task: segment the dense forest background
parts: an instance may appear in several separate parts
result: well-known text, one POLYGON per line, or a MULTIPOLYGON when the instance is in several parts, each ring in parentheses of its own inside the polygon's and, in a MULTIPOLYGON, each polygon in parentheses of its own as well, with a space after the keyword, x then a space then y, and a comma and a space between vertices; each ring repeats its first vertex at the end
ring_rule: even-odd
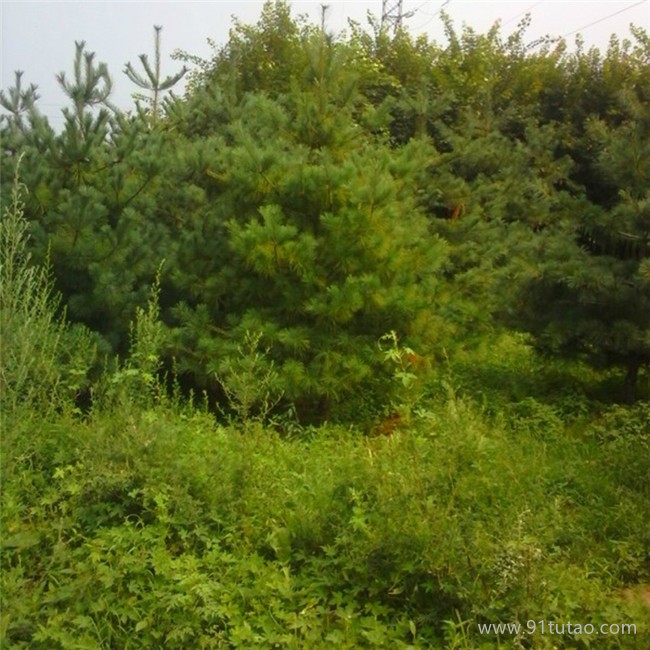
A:
POLYGON ((600 638, 598 648, 643 647, 643 595, 650 578, 649 530, 650 352, 650 36, 640 27, 602 52, 551 40, 527 45, 528 17, 505 39, 497 25, 486 34, 457 29, 444 14, 445 44, 355 24, 339 37, 292 16, 288 3, 268 2, 256 26, 234 23, 227 43, 206 60, 178 51, 179 68, 168 77, 160 68, 161 27, 155 27, 153 52, 123 70, 137 88, 132 112, 120 112, 110 104, 111 75, 84 42, 75 43, 72 71, 57 76, 70 102, 59 133, 38 110, 38 89, 16 72, 15 86, 0 93, 2 227, 3 587, 2 638, 8 648, 243 647, 580 648, 589 646, 588 635, 480 637, 476 623, 547 619, 638 624, 638 636, 600 638), (184 75, 188 83, 182 97, 172 91, 184 75))

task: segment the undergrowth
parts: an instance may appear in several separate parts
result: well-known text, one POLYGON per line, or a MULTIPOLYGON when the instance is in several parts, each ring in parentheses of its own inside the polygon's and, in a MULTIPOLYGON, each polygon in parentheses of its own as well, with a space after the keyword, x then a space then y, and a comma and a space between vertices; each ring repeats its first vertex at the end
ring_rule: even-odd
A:
MULTIPOLYGON (((637 623, 638 635, 599 640, 598 648, 643 648, 644 621, 640 607, 616 595, 625 587, 649 581, 647 506, 650 489, 647 468, 648 436, 634 433, 648 411, 629 411, 614 435, 604 422, 551 445, 536 435, 492 427, 471 403, 460 400, 439 406, 413 422, 411 430, 373 439, 351 430, 326 426, 308 439, 286 438, 263 428, 222 427, 209 415, 182 413, 163 407, 131 413, 96 413, 86 421, 71 418, 39 424, 13 417, 3 439, 3 517, 2 630, 5 647, 18 648, 240 648, 399 648, 496 647, 497 640, 479 637, 476 623, 538 620, 637 623)), ((500 648, 588 647, 588 639, 534 637, 528 639, 500 638, 500 648)), ((609 417, 620 422, 621 414, 613 410, 609 417)))

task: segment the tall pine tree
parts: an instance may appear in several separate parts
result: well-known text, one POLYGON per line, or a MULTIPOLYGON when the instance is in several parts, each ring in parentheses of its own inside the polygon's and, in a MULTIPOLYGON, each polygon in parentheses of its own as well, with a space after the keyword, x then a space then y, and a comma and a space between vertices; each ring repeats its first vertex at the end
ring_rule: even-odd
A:
POLYGON ((421 350, 429 349, 444 336, 444 325, 436 315, 437 273, 446 256, 444 244, 429 233, 427 220, 417 205, 416 195, 432 152, 424 141, 416 140, 395 152, 380 135, 372 135, 357 122, 360 98, 355 77, 344 65, 346 51, 317 33, 302 46, 308 49, 299 55, 307 60, 304 70, 290 80, 292 90, 274 100, 254 92, 244 96, 236 119, 216 141, 208 173, 216 189, 214 205, 180 252, 201 275, 184 279, 194 299, 180 308, 179 349, 192 352, 184 358, 188 369, 213 379, 224 370, 224 362, 251 331, 259 333, 277 367, 279 388, 305 419, 349 418, 381 409, 389 400, 390 379, 377 343, 380 337, 393 329, 421 350))

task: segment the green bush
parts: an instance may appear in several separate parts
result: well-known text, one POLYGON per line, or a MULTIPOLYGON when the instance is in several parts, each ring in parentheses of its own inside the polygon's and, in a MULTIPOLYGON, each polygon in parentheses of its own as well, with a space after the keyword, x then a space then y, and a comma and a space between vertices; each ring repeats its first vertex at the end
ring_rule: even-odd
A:
MULTIPOLYGON (((365 437, 354 431, 329 426, 299 438, 286 438, 256 425, 244 431, 216 425, 211 416, 177 412, 164 406, 122 414, 95 413, 85 422, 21 423, 9 456, 3 446, 3 641, 11 648, 131 647, 214 648, 465 648, 496 647, 497 640, 480 637, 475 624, 535 619, 644 622, 634 605, 612 595, 620 588, 649 579, 642 548, 647 535, 642 491, 620 482, 609 451, 591 440, 547 439, 491 425, 470 403, 456 398, 421 411, 410 428, 386 437, 365 437)), ((632 638, 611 638, 598 647, 634 647, 632 638)), ((547 639, 536 636, 525 647, 548 648, 547 639)), ((562 647, 587 647, 586 641, 564 638, 562 647)), ((516 638, 501 638, 502 648, 519 648, 516 638)))
POLYGON ((95 348, 89 331, 79 326, 71 328, 59 314, 60 300, 53 290, 52 280, 47 268, 31 265, 28 249, 28 224, 23 216, 24 205, 20 196, 24 189, 16 178, 0 222, 0 331, 1 335, 0 366, 1 407, 5 416, 21 406, 42 411, 50 411, 73 406, 75 398, 87 385, 87 376, 95 356, 95 348))

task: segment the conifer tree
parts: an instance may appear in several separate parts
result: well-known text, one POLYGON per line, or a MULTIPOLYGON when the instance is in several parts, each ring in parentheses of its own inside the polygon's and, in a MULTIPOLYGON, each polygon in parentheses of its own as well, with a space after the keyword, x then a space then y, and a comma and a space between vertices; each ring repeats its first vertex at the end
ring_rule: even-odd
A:
POLYGON ((422 140, 394 152, 381 136, 368 134, 355 119, 360 100, 354 74, 345 67, 345 50, 316 34, 306 44, 304 72, 291 79, 292 91, 274 100, 260 93, 246 95, 238 110, 238 120, 228 127, 221 144, 215 147, 208 173, 216 188, 215 203, 195 234, 181 245, 181 256, 201 275, 184 277, 191 300, 176 311, 182 324, 178 331, 179 349, 193 352, 184 358, 186 369, 209 378, 228 371, 222 364, 251 332, 257 332, 276 365, 279 388, 305 418, 353 417, 379 409, 389 401, 390 378, 386 374, 377 342, 391 329, 423 351, 444 338, 445 324, 437 317, 434 305, 438 272, 445 256, 443 243, 428 232, 427 220, 417 206, 417 190, 432 152, 422 140))
POLYGON ((32 233, 31 244, 35 262, 43 263, 47 258, 51 263, 57 290, 61 292, 70 319, 84 323, 102 335, 108 349, 124 349, 128 342, 128 327, 137 307, 146 304, 148 288, 162 259, 174 257, 166 242, 169 223, 161 214, 155 195, 161 168, 170 163, 163 153, 171 154, 172 161, 179 150, 167 141, 169 134, 149 132, 147 122, 137 115, 130 117, 101 108, 97 113, 91 109, 109 101, 110 76, 104 64, 95 65, 95 54, 83 51, 84 43, 78 42, 75 51, 73 82, 62 72, 58 78, 72 102, 72 109, 64 109, 64 127, 58 135, 41 128, 34 122, 26 135, 22 176, 29 191, 25 199, 25 216, 29 220, 32 233))
POLYGON ((73 65, 73 81, 67 81, 64 71, 57 75, 57 81, 66 95, 73 101, 74 115, 81 133, 90 125, 85 117, 88 110, 98 106, 109 106, 108 100, 112 90, 112 80, 105 63, 94 64, 95 52, 84 51, 85 41, 75 42, 75 57, 73 65))
POLYGON ((9 113, 0 115, 0 141, 2 145, 2 155, 0 159, 0 180, 3 196, 10 196, 12 179, 18 174, 17 165, 19 158, 22 162, 20 173, 23 185, 32 188, 43 175, 43 160, 53 148, 55 135, 46 117, 38 110, 37 103, 39 97, 36 86, 32 83, 26 90, 22 85, 22 72, 18 70, 15 74, 15 85, 5 93, 0 90, 0 104, 9 113))
MULTIPOLYGON (((27 125, 23 119, 25 115, 32 116, 37 112, 36 103, 39 98, 36 85, 32 84, 25 90, 22 86, 22 79, 23 71, 15 71, 15 86, 9 89, 7 96, 4 91, 0 90, 0 106, 9 112, 10 115, 0 115, 0 122, 7 121, 13 129, 24 133, 27 127, 27 125)), ((3 149, 7 146, 5 142, 3 149)))
POLYGON ((603 120, 590 119, 586 129, 595 163, 590 173, 597 186, 597 204, 585 196, 572 212, 561 216, 554 228, 539 232, 522 252, 531 263, 524 264, 523 280, 516 298, 515 321, 533 334, 540 348, 555 354, 582 355, 590 362, 600 367, 619 366, 625 369, 625 396, 628 401, 635 400, 638 371, 650 362, 650 286, 647 279, 648 255, 650 248, 650 193, 648 187, 650 172, 650 110, 641 97, 648 97, 650 76, 644 84, 618 92, 619 115, 627 115, 619 126, 609 126, 603 120))
POLYGON ((124 72, 131 81, 144 90, 148 90, 152 93, 152 97, 148 98, 141 95, 136 96, 137 101, 144 99, 151 102, 153 121, 156 122, 159 116, 161 100, 161 95, 175 86, 189 70, 184 66, 179 72, 174 75, 170 75, 163 80, 161 76, 160 34, 163 26, 154 26, 154 64, 152 69, 146 54, 141 54, 139 58, 145 71, 146 76, 139 74, 134 68, 131 63, 127 63, 124 72))

